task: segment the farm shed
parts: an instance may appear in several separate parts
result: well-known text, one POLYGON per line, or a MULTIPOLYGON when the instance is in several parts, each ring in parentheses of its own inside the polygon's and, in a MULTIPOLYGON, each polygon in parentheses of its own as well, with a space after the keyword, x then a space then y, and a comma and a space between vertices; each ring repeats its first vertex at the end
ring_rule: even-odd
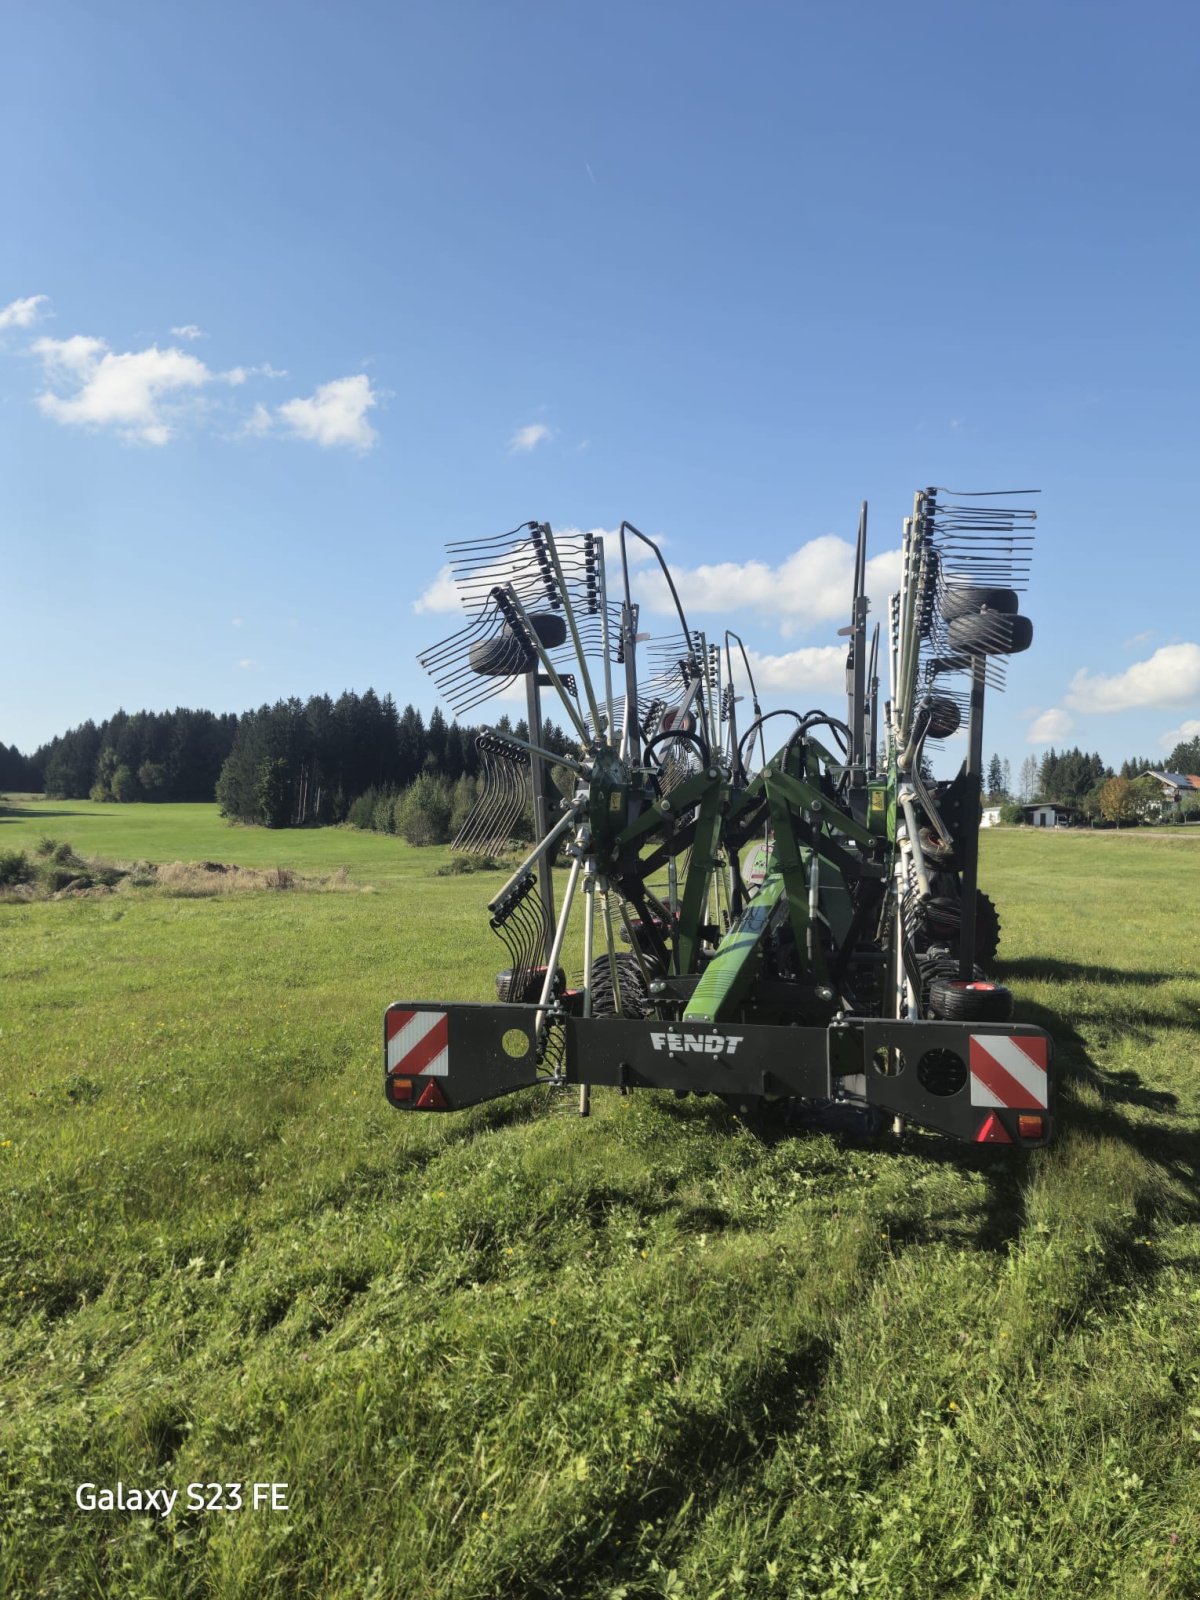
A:
POLYGON ((1039 803, 1022 807, 1024 821, 1029 825, 1037 827, 1045 827, 1068 826, 1072 823, 1074 814, 1069 807, 1055 803, 1039 803))

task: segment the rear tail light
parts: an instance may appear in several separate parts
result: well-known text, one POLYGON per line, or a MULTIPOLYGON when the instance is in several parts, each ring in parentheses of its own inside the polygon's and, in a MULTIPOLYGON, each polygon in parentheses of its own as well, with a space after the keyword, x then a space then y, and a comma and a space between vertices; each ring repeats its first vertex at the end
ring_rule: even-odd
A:
POLYGON ((1018 1118, 1018 1134, 1021 1139, 1034 1140, 1041 1140, 1045 1135, 1045 1120, 1041 1115, 1020 1114, 1018 1118))

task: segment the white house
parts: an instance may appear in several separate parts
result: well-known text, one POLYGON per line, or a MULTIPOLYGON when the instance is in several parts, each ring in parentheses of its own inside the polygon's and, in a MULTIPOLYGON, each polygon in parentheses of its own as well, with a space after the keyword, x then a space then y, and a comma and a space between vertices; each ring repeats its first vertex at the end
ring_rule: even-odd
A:
POLYGON ((1001 807, 997 806, 983 807, 981 818, 981 827, 993 827, 1000 825, 1000 817, 1001 807))
POLYGON ((1200 776, 1173 772, 1149 770, 1141 775, 1151 777, 1158 781, 1162 788, 1162 817, 1168 817, 1172 809, 1178 808, 1183 800, 1189 798, 1200 798, 1200 776))
POLYGON ((1046 827, 1069 826, 1073 816, 1071 809, 1064 805, 1046 802, 1022 807, 1025 822, 1029 825, 1037 827, 1046 827))

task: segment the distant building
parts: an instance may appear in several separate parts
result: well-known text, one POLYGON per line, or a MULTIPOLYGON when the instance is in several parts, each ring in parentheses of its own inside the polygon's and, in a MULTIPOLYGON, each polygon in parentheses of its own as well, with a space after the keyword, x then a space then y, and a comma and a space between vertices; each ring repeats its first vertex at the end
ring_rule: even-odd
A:
POLYGON ((1048 802, 1022 806, 1023 818, 1026 824, 1037 827, 1059 827, 1071 825, 1074 820, 1075 813, 1069 806, 1048 802))
POLYGON ((1172 809, 1177 810, 1185 798, 1200 798, 1200 776, 1180 773, 1149 770, 1139 776, 1154 778, 1162 786, 1162 817, 1167 819, 1172 809))
POLYGON ((983 807, 981 819, 981 827, 991 827, 999 825, 1001 806, 983 807))

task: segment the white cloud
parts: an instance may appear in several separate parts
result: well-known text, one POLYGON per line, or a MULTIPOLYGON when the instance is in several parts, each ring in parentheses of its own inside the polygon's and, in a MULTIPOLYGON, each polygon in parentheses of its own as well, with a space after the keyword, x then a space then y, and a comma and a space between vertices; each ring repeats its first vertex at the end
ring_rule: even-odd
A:
POLYGON ((49 304, 49 297, 45 295, 36 295, 15 300, 0 309, 0 331, 10 328, 26 328, 32 326, 42 315, 41 306, 49 304))
MULTIPOLYGON (((845 645, 827 645, 800 648, 787 653, 770 655, 751 650, 747 652, 759 696, 785 693, 799 696, 807 702, 797 710, 806 711, 824 693, 835 690, 845 691, 845 678, 847 650, 845 645)), ((735 653, 734 660, 735 677, 740 675, 740 663, 735 653)))
POLYGON ((1175 728, 1161 735, 1158 742, 1164 749, 1169 751, 1179 744, 1189 742, 1194 738, 1200 737, 1200 719, 1188 719, 1175 728))
POLYGON ((292 399, 278 407, 277 416, 294 435, 319 444, 323 448, 343 446, 362 452, 369 450, 378 440, 378 432, 368 423, 366 413, 378 403, 379 395, 372 389, 368 375, 360 374, 334 380, 318 387, 311 397, 292 399))
POLYGON ((514 434, 509 443, 510 453, 529 453, 541 442, 551 437, 551 430, 546 425, 538 423, 519 428, 514 434))
POLYGON ((1113 712, 1146 707, 1167 706, 1200 698, 1200 644, 1185 643, 1161 647, 1146 660, 1134 664, 1124 671, 1113 675, 1091 674, 1083 668, 1072 679, 1065 703, 1076 710, 1090 712, 1113 712))
MULTIPOLYGON (((197 418, 214 409, 201 400, 200 392, 217 384, 241 389, 253 378, 280 379, 288 373, 267 363, 215 371, 191 353, 175 346, 115 353, 102 337, 77 334, 62 339, 36 338, 29 349, 41 364, 44 387, 36 402, 43 415, 61 424, 112 430, 126 440, 161 446, 173 438, 183 418, 197 418)), ((378 440, 366 414, 381 399, 364 374, 357 374, 320 385, 311 396, 293 398, 273 411, 259 401, 239 428, 241 437, 284 432, 327 446, 346 446, 364 452, 378 440)), ((35 296, 14 302, 0 313, 0 328, 31 325, 47 297, 35 296)), ((194 339, 205 336, 195 324, 185 324, 171 329, 179 338, 194 339)))
POLYGON ((1032 723, 1026 736, 1028 742, 1036 744, 1051 744, 1062 739, 1072 730, 1074 723, 1068 712, 1060 708, 1054 708, 1039 714, 1032 723))
MULTIPOLYGON (((776 567, 762 561, 725 562, 691 568, 672 567, 672 574, 686 614, 753 609, 778 623, 784 637, 814 623, 849 617, 855 554, 853 544, 834 535, 824 535, 806 542, 776 567)), ((877 613, 882 613, 886 596, 899 585, 900 551, 880 554, 867 562, 866 583, 877 613)), ((651 570, 639 584, 639 595, 649 608, 664 614, 674 609, 662 574, 651 570)))
POLYGON ((447 564, 442 567, 433 581, 411 606, 415 613, 426 613, 452 612, 461 608, 460 594, 454 582, 451 567, 447 564))
POLYGON ((265 437, 274 429, 274 421, 268 408, 260 402, 255 405, 253 412, 243 425, 243 434, 253 437, 265 437))
POLYGON ((42 414, 65 425, 114 428, 125 438, 155 445, 165 444, 173 434, 174 400, 209 383, 214 377, 202 361, 175 348, 161 350, 154 346, 135 352, 113 353, 103 339, 79 335, 63 340, 39 338, 31 348, 42 361, 48 387, 37 399, 42 414))
POLYGON ((251 658, 241 658, 237 663, 238 667, 242 669, 250 669, 258 665, 257 661, 251 658))
POLYGON ((242 627, 244 624, 244 619, 241 617, 236 617, 231 620, 231 626, 236 627, 242 627))

